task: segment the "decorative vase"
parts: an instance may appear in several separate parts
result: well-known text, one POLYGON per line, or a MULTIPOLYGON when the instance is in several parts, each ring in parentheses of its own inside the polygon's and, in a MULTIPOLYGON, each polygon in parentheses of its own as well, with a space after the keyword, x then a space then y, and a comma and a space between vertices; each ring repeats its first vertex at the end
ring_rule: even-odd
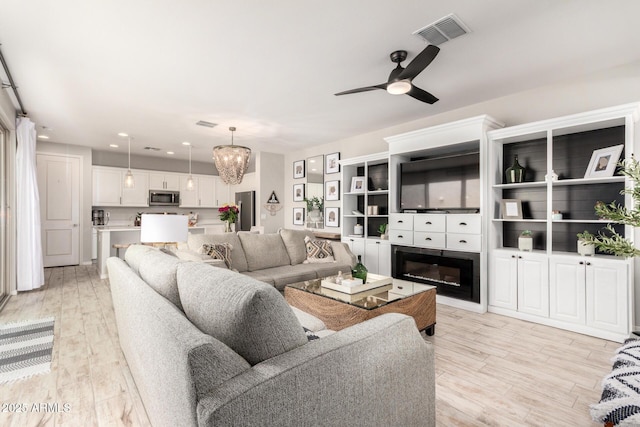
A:
POLYGON ((518 161, 518 157, 516 154, 514 157, 514 162, 512 166, 506 169, 505 173, 506 177, 506 183, 519 183, 523 182, 525 173, 525 168, 520 165, 518 161))
POLYGON ((518 240, 518 247, 520 251, 527 251, 531 252, 533 249, 533 241, 532 237, 519 237, 518 240))
POLYGON ((356 224, 354 227, 354 235, 360 236, 363 235, 363 226, 359 224, 356 224))
POLYGON ((388 234, 384 233, 386 234, 381 234, 380 237, 381 240, 388 240, 388 234))
POLYGON ((231 222, 228 220, 223 224, 225 224, 225 228, 224 232, 232 232, 231 226, 231 222))
POLYGON ((362 264, 361 259, 361 255, 358 255, 358 261, 352 271, 352 277, 354 278, 358 278, 362 279, 363 283, 366 283, 366 280, 368 271, 366 267, 362 264))
POLYGON ((594 256, 595 254, 595 247, 593 244, 578 240, 577 243, 577 250, 579 255, 586 256, 594 256))

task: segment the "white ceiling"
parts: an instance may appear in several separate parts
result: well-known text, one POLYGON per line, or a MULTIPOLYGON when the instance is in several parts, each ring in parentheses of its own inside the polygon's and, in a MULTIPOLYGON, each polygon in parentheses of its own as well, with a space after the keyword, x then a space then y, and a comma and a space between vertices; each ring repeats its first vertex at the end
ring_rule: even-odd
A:
POLYGON ((235 142, 260 151, 285 152, 334 141, 514 93, 630 63, 640 60, 640 32, 637 24, 640 13, 640 0, 406 0, 384 1, 358 0, 278 0, 274 1, 148 0, 73 1, 69 0, 2 0, 0 6, 0 44, 27 111, 50 141, 87 146, 106 151, 110 143, 120 143, 120 152, 127 146, 116 134, 125 131, 133 136, 132 152, 143 154, 142 146, 152 146, 176 152, 175 157, 188 158, 188 151, 180 142, 189 141, 194 145, 193 160, 209 160, 212 146, 231 142, 228 126, 236 126, 235 142), (405 96, 394 96, 378 91, 335 97, 335 92, 385 82, 393 66, 389 53, 400 48, 410 52, 405 66, 426 44, 410 33, 454 12, 473 32, 441 45, 441 53, 413 82, 441 99, 431 106, 405 96), (213 129, 194 126, 199 119, 219 124, 213 129))

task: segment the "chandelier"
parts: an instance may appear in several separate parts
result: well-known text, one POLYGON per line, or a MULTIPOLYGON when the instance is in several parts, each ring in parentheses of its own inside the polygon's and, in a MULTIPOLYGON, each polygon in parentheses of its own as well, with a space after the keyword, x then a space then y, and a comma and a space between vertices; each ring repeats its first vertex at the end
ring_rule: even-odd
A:
POLYGON ((233 145, 233 132, 237 129, 234 127, 229 127, 231 134, 231 145, 214 146, 213 151, 213 156, 216 167, 221 178, 226 184, 235 185, 241 183, 244 175, 248 167, 251 151, 248 147, 233 145))

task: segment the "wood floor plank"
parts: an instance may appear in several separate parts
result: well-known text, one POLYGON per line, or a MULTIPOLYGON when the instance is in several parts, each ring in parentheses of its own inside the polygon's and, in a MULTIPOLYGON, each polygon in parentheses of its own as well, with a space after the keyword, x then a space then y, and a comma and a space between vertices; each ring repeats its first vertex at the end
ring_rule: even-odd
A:
MULTIPOLYGON (((436 397, 437 426, 459 426, 597 426, 590 419, 588 407, 600 399, 602 378, 610 372, 612 356, 620 344, 490 313, 480 314, 438 304, 436 332, 432 337, 422 336, 435 345, 436 397)), ((67 412, 0 413, 0 426, 150 426, 144 406, 120 348, 108 280, 100 279, 94 265, 45 269, 45 285, 42 289, 22 293, 10 299, 0 315, 0 323, 55 316, 54 349, 51 373, 0 386, 0 400, 5 402, 25 399, 29 402, 70 403, 71 409, 67 412)))

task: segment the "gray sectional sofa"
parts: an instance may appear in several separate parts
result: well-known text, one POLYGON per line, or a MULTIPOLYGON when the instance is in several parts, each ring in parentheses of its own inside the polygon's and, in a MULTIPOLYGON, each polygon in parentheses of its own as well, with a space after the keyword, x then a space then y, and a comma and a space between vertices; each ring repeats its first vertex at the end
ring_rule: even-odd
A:
POLYGON ((309 342, 297 315, 274 287, 242 274, 197 262, 189 262, 146 246, 134 245, 127 250, 124 260, 114 257, 107 259, 107 265, 120 343, 150 420, 156 426, 435 426, 435 394, 433 346, 423 340, 412 318, 399 314, 388 314, 309 342))
MULTIPOLYGON (((179 244, 176 254, 180 259, 206 261, 211 263, 211 258, 201 253, 202 245, 213 243, 228 243, 232 246, 231 257, 231 268, 241 273, 275 286, 279 290, 283 290, 285 285, 297 282, 335 275, 340 271, 344 273, 350 272, 357 260, 346 244, 339 242, 331 242, 331 246, 336 262, 328 263, 304 263, 307 256, 305 241, 305 236, 315 239, 312 233, 304 230, 297 230, 281 229, 278 233, 262 234, 256 234, 247 232, 214 234, 189 234, 188 242, 179 244)), ((215 260, 215 266, 225 267, 222 262, 215 260)))

